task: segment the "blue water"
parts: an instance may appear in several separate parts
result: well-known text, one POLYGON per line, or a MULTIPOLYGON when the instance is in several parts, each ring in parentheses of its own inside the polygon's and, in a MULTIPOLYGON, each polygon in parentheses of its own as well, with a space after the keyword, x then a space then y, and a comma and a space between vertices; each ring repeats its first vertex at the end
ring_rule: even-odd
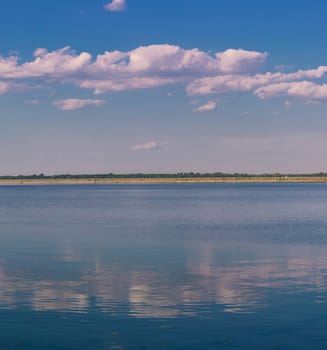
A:
POLYGON ((126 349, 205 349, 243 349, 248 350, 315 349, 327 349, 327 184, 180 184, 173 185, 0 186, 0 350, 19 349, 33 350, 126 349))

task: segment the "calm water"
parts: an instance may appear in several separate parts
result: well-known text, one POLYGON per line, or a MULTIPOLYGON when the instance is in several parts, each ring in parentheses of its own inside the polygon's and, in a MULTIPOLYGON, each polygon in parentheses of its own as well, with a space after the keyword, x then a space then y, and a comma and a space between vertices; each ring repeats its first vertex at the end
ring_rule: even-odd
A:
POLYGON ((120 349, 243 349, 248 350, 327 349, 327 184, 204 184, 195 185, 17 186, 0 187, 0 350, 19 349, 37 350, 120 349))

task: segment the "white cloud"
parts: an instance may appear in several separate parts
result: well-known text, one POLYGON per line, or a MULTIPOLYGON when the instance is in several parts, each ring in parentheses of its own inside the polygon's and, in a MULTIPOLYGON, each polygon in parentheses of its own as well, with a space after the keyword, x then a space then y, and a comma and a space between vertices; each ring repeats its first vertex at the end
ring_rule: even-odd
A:
POLYGON ((129 63, 127 69, 133 72, 167 72, 204 72, 219 71, 219 61, 205 53, 197 49, 186 50, 174 45, 151 45, 149 46, 143 46, 134 50, 129 53, 129 63))
POLYGON ((229 49, 223 52, 217 53, 213 56, 196 48, 187 50, 175 45, 161 44, 156 45, 142 46, 128 52, 114 51, 110 52, 106 52, 102 55, 98 55, 95 62, 91 65, 90 70, 94 74, 111 74, 118 71, 122 73, 140 73, 165 74, 170 73, 191 74, 209 74, 209 75, 228 72, 233 73, 245 72, 249 70, 255 70, 261 67, 267 56, 266 53, 257 52, 242 50, 237 50, 229 49))
POLYGON ((232 74, 201 78, 193 80, 187 87, 187 91, 189 95, 196 95, 219 94, 228 92, 239 91, 241 92, 252 91, 258 87, 270 84, 303 79, 321 79, 327 71, 327 66, 321 66, 315 69, 305 70, 298 70, 297 72, 285 74, 286 73, 274 73, 268 72, 263 74, 247 75, 232 74))
POLYGON ((159 149, 162 144, 158 142, 154 141, 149 141, 151 142, 145 142, 147 143, 135 145, 130 147, 130 150, 135 151, 145 151, 159 149))
POLYGON ((300 82, 292 82, 273 84, 261 87, 255 90, 254 94, 262 99, 268 98, 276 96, 282 96, 299 98, 305 100, 306 102, 319 101, 327 101, 327 84, 320 85, 307 81, 302 81, 300 82))
POLYGON ((266 58, 267 54, 258 52, 230 49, 212 56, 198 49, 183 50, 180 46, 163 44, 157 45, 142 46, 131 51, 127 52, 116 51, 110 52, 106 52, 102 55, 97 56, 95 62, 88 66, 86 72, 89 77, 94 79, 80 79, 76 83, 79 87, 86 88, 93 88, 96 93, 104 93, 110 91, 118 91, 132 89, 150 88, 175 83, 192 81, 199 76, 210 76, 220 74, 235 69, 235 72, 251 70, 259 68, 266 58))
POLYGON ((209 101, 205 104, 200 106, 193 111, 197 112, 201 112, 212 111, 216 109, 217 107, 217 103, 214 101, 209 101))
POLYGON ((63 48, 49 53, 46 49, 37 49, 34 53, 35 57, 36 57, 34 61, 22 64, 16 71, 13 76, 16 77, 36 77, 65 78, 82 71, 90 62, 92 57, 89 53, 83 52, 78 55, 68 47, 63 48))
POLYGON ((13 79, 18 79, 39 77, 44 78, 66 78, 82 71, 90 62, 92 57, 89 53, 83 52, 78 55, 68 47, 64 47, 64 48, 50 52, 43 48, 39 48, 34 51, 35 60, 18 65, 18 57, 0 58, 0 78, 13 79))
POLYGON ((298 97, 308 102, 327 101, 326 84, 312 82, 324 79, 327 72, 327 66, 321 66, 313 69, 303 70, 287 73, 281 71, 275 73, 269 72, 259 73, 268 56, 266 52, 249 51, 241 49, 228 49, 222 52, 210 53, 202 51, 196 48, 190 49, 184 49, 177 45, 157 44, 158 45, 141 46, 126 52, 116 50, 104 53, 94 57, 88 52, 77 53, 68 47, 49 52, 46 48, 37 48, 34 52, 34 57, 31 61, 21 62, 16 53, 6 57, 0 56, 0 94, 26 89, 38 86, 48 87, 55 83, 72 84, 82 89, 91 89, 96 94, 137 89, 148 89, 171 84, 185 84, 188 95, 202 95, 219 94, 233 92, 253 92, 255 96, 263 99, 275 96, 298 97))
POLYGON ((105 9, 109 11, 124 11, 126 8, 126 1, 124 0, 113 0, 113 1, 105 5, 105 9))
POLYGON ((253 51, 249 51, 241 49, 236 50, 234 49, 228 49, 223 52, 215 54, 217 58, 220 63, 220 70, 225 73, 238 73, 250 71, 254 71, 265 62, 268 55, 266 52, 264 53, 253 51))
POLYGON ((93 106, 98 107, 103 105, 107 102, 106 101, 97 99, 60 99, 62 100, 57 100, 53 102, 53 105, 58 109, 62 111, 74 110, 83 108, 89 106, 93 106))
POLYGON ((4 58, 0 56, 0 76, 2 77, 6 77, 7 74, 10 73, 14 72, 16 70, 18 63, 18 57, 16 56, 9 56, 11 57, 4 58))
POLYGON ((230 49, 211 55, 196 48, 187 50, 175 45, 162 44, 139 47, 127 52, 117 51, 106 52, 92 60, 91 54, 87 52, 76 54, 69 46, 50 52, 43 48, 39 48, 34 51, 34 60, 20 64, 17 56, 11 56, 7 58, 0 58, 0 79, 30 79, 35 78, 47 80, 47 83, 57 81, 63 83, 72 83, 79 87, 92 89, 97 93, 135 89, 151 88, 174 83, 189 82, 199 77, 221 75, 226 71, 244 72, 250 69, 259 68, 266 57, 266 53, 230 49))

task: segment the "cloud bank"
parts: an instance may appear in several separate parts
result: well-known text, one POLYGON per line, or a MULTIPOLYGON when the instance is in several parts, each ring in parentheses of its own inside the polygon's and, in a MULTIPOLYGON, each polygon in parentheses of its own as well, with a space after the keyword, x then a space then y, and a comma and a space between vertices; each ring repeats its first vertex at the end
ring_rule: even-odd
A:
MULTIPOLYGON (((268 56, 266 52, 251 51, 242 49, 228 49, 222 52, 208 53, 195 48, 191 49, 184 49, 177 45, 157 44, 158 45, 141 46, 129 51, 107 51, 95 57, 89 52, 76 53, 69 46, 49 52, 46 48, 39 48, 34 51, 34 57, 31 61, 21 62, 18 56, 0 57, 0 94, 24 90, 56 83, 73 85, 81 89, 89 89, 95 94, 102 94, 119 91, 154 88, 171 84, 184 84, 188 95, 216 95, 228 93, 252 92, 254 96, 264 99, 280 96, 290 99, 298 99, 307 101, 327 101, 327 85, 322 81, 325 77, 327 70, 327 66, 322 66, 311 69, 285 73, 284 71, 270 72, 264 72, 263 68, 268 56)), ((119 1, 114 1, 107 6, 120 6, 126 3, 119 1)))

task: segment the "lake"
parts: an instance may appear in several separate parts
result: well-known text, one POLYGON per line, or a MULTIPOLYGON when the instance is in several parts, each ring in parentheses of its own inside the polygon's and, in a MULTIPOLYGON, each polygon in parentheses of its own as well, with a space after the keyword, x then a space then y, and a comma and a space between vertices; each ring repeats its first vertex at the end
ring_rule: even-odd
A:
POLYGON ((52 350, 107 349, 186 349, 241 349, 250 350, 315 349, 327 349, 327 184, 284 184, 193 184, 139 185, 76 185, 0 186, 0 349, 52 350))

